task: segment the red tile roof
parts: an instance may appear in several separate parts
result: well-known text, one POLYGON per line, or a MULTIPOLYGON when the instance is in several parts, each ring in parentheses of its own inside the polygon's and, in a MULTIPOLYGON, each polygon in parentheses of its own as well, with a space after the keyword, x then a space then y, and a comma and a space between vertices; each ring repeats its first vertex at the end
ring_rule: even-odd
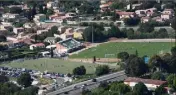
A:
POLYGON ((133 77, 129 77, 123 82, 141 82, 145 84, 150 84, 161 85, 167 83, 166 81, 157 80, 147 79, 137 78, 133 77))
POLYGON ((135 13, 133 12, 126 12, 120 11, 116 11, 117 14, 122 15, 133 15, 135 13))
POLYGON ((41 43, 35 43, 37 44, 33 44, 31 45, 40 46, 45 46, 45 44, 41 43))

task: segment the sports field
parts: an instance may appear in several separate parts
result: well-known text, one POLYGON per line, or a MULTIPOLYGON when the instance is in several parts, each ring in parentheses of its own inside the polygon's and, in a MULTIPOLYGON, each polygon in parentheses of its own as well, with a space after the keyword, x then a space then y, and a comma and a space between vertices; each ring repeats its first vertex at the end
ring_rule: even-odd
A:
MULTIPOLYGON (((87 71, 87 74, 91 74, 95 72, 95 67, 99 65, 91 63, 85 63, 73 62, 56 59, 46 58, 42 58, 40 59, 32 60, 18 61, 2 64, 0 66, 8 66, 18 68, 24 68, 36 70, 42 71, 46 71, 46 70, 50 72, 56 72, 64 74, 71 73, 72 73, 72 70, 76 67, 81 66, 79 65, 84 65, 87 71)), ((117 68, 115 67, 109 67, 112 68, 117 68)))
POLYGON ((174 43, 166 42, 112 42, 108 43, 102 44, 96 47, 90 48, 77 54, 75 54, 69 57, 72 58, 93 58, 91 57, 95 56, 99 58, 116 58, 118 53, 121 52, 125 51, 129 53, 130 54, 135 54, 136 50, 138 51, 138 55, 141 56, 148 55, 146 56, 151 56, 155 54, 161 54, 166 52, 170 52, 171 47, 174 46, 174 43))

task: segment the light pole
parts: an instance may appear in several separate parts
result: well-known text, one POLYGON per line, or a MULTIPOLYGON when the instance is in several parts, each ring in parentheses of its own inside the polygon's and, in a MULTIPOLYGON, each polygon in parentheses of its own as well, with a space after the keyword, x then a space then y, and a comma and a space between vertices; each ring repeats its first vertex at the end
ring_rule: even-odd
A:
POLYGON ((94 41, 94 37, 93 36, 94 36, 93 29, 93 22, 92 24, 92 45, 94 41))

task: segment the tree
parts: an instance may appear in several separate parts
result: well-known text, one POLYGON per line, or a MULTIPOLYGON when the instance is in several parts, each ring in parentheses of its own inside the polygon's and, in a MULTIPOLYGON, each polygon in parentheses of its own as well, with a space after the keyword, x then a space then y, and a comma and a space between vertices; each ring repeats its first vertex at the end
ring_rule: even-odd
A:
POLYGON ((155 95, 163 95, 167 94, 167 90, 163 87, 163 85, 160 86, 155 89, 155 95))
POLYGON ((6 36, 2 35, 0 35, 0 42, 4 42, 7 41, 6 36))
POLYGON ((104 75, 104 74, 108 74, 109 72, 110 71, 108 66, 106 65, 101 65, 96 67, 96 72, 95 72, 97 76, 104 75))
POLYGON ((22 90, 15 93, 15 95, 37 95, 39 88, 34 86, 29 86, 31 87, 28 87, 22 90))
POLYGON ((34 4, 31 11, 31 14, 32 20, 37 13, 36 12, 36 4, 34 4))
POLYGON ((9 12, 15 14, 20 14, 22 11, 23 10, 19 7, 11 7, 13 8, 9 8, 9 12))
POLYGON ((129 38, 131 38, 129 37, 134 35, 134 29, 133 28, 129 28, 126 33, 128 39, 129 38))
POLYGON ((90 26, 84 30, 83 35, 84 40, 90 42, 95 42, 93 41, 97 42, 105 40, 105 38, 102 31, 104 31, 104 27, 100 25, 96 24, 92 24, 92 26, 90 26))
POLYGON ((53 34, 58 34, 58 27, 56 26, 55 26, 51 27, 51 28, 47 34, 47 36, 52 37, 55 35, 53 34))
POLYGON ((14 26, 18 28, 18 27, 22 27, 24 23, 22 22, 18 22, 14 23, 14 26))
POLYGON ((126 93, 131 91, 131 88, 129 86, 122 83, 113 83, 110 85, 110 89, 109 90, 114 92, 118 92, 120 95, 123 94, 123 95, 126 94, 126 93))
POLYGON ((9 81, 8 77, 4 76, 5 75, 0 75, 0 83, 4 83, 9 81))
POLYGON ((163 80, 164 82, 165 78, 165 76, 161 73, 163 72, 154 72, 156 73, 152 73, 151 79, 158 80, 163 80))
POLYGON ((124 61, 128 59, 129 55, 127 52, 122 52, 118 53, 117 57, 121 59, 123 60, 121 61, 124 61))
POLYGON ((176 85, 174 85, 174 80, 176 79, 176 75, 174 74, 170 74, 166 79, 169 87, 176 88, 176 85))
POLYGON ((39 11, 40 12, 38 13, 45 14, 45 12, 42 4, 40 4, 38 5, 39 11))
POLYGON ((51 58, 55 57, 54 56, 54 54, 52 46, 50 50, 51 58))
POLYGON ((85 75, 86 74, 86 70, 84 66, 79 66, 81 67, 77 67, 73 69, 73 74, 76 75, 85 75))
POLYGON ((113 2, 110 7, 110 8, 115 10, 116 9, 123 9, 125 6, 123 2, 113 2))
POLYGON ((176 17, 174 17, 171 21, 171 26, 175 31, 175 48, 176 46, 176 17))
POLYGON ((168 71, 168 65, 165 63, 164 62, 161 58, 160 56, 156 55, 155 55, 151 57, 149 61, 149 64, 152 70, 152 71, 156 71, 156 70, 158 67, 160 71, 168 71))
POLYGON ((137 57, 138 55, 138 51, 136 49, 135 54, 137 57))
POLYGON ((20 87, 19 87, 16 85, 10 82, 5 82, 7 83, 0 83, 0 95, 14 95, 14 93, 20 91, 21 90, 20 87))
POLYGON ((168 38, 169 36, 167 30, 164 28, 160 28, 158 32, 157 31, 155 35, 156 37, 157 38, 168 38))
POLYGON ((130 55, 130 56, 126 61, 125 71, 128 76, 134 76, 132 77, 140 76, 144 74, 148 71, 148 67, 147 66, 141 58, 137 57, 134 55, 130 55))
POLYGON ((33 80, 30 75, 29 73, 24 73, 19 76, 21 77, 18 77, 17 82, 19 84, 24 87, 28 87, 31 86, 33 80))
POLYGON ((109 35, 108 33, 109 38, 110 37, 117 37, 117 38, 121 37, 120 29, 117 27, 113 25, 114 26, 110 26, 112 27, 108 30, 109 35))
POLYGON ((175 46, 171 48, 171 52, 172 56, 176 56, 176 46, 175 46))
POLYGON ((53 9, 47 9, 46 17, 47 16, 48 17, 54 13, 53 9))
POLYGON ((141 23, 138 29, 139 32, 147 33, 151 33, 150 32, 154 31, 154 26, 148 23, 141 23))
POLYGON ((140 18, 136 17, 134 18, 128 18, 124 19, 124 21, 125 25, 132 26, 138 25, 140 21, 140 18))
POLYGON ((175 65, 176 61, 176 58, 174 57, 172 57, 169 62, 168 64, 169 66, 169 72, 172 73, 176 73, 176 68, 175 70, 176 66, 176 63, 175 65))
POLYGON ((136 95, 148 95, 149 91, 148 90, 144 83, 140 82, 134 86, 133 91, 133 93, 134 91, 136 95))

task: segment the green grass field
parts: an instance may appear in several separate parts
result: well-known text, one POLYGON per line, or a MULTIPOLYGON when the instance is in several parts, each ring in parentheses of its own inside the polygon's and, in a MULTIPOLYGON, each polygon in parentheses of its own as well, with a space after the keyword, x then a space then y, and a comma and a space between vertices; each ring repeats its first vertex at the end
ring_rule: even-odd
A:
POLYGON ((91 57, 95 56, 99 58, 106 58, 104 57, 112 58, 110 57, 114 58, 118 56, 116 55, 120 52, 125 51, 129 53, 130 54, 135 54, 136 50, 138 51, 138 55, 141 56, 142 56, 146 55, 151 56, 155 54, 161 54, 166 52, 170 52, 171 47, 174 46, 174 43, 164 42, 149 42, 151 43, 145 42, 110 42, 112 43, 108 43, 102 44, 96 47, 88 49, 77 54, 75 54, 69 57, 72 58, 93 58, 91 57))
MULTIPOLYGON (((93 74, 95 71, 95 67, 99 65, 96 64, 86 63, 73 62, 67 61, 56 59, 47 58, 43 58, 41 59, 31 60, 27 60, 23 62, 14 62, 3 64, 0 65, 1 66, 7 66, 19 68, 24 68, 36 70, 43 71, 48 70, 46 71, 52 72, 56 72, 65 74, 70 73, 72 73, 72 70, 76 67, 81 66, 79 65, 84 65, 87 71, 87 74, 93 74)), ((112 68, 118 68, 118 66, 116 67, 109 67, 112 68)))

